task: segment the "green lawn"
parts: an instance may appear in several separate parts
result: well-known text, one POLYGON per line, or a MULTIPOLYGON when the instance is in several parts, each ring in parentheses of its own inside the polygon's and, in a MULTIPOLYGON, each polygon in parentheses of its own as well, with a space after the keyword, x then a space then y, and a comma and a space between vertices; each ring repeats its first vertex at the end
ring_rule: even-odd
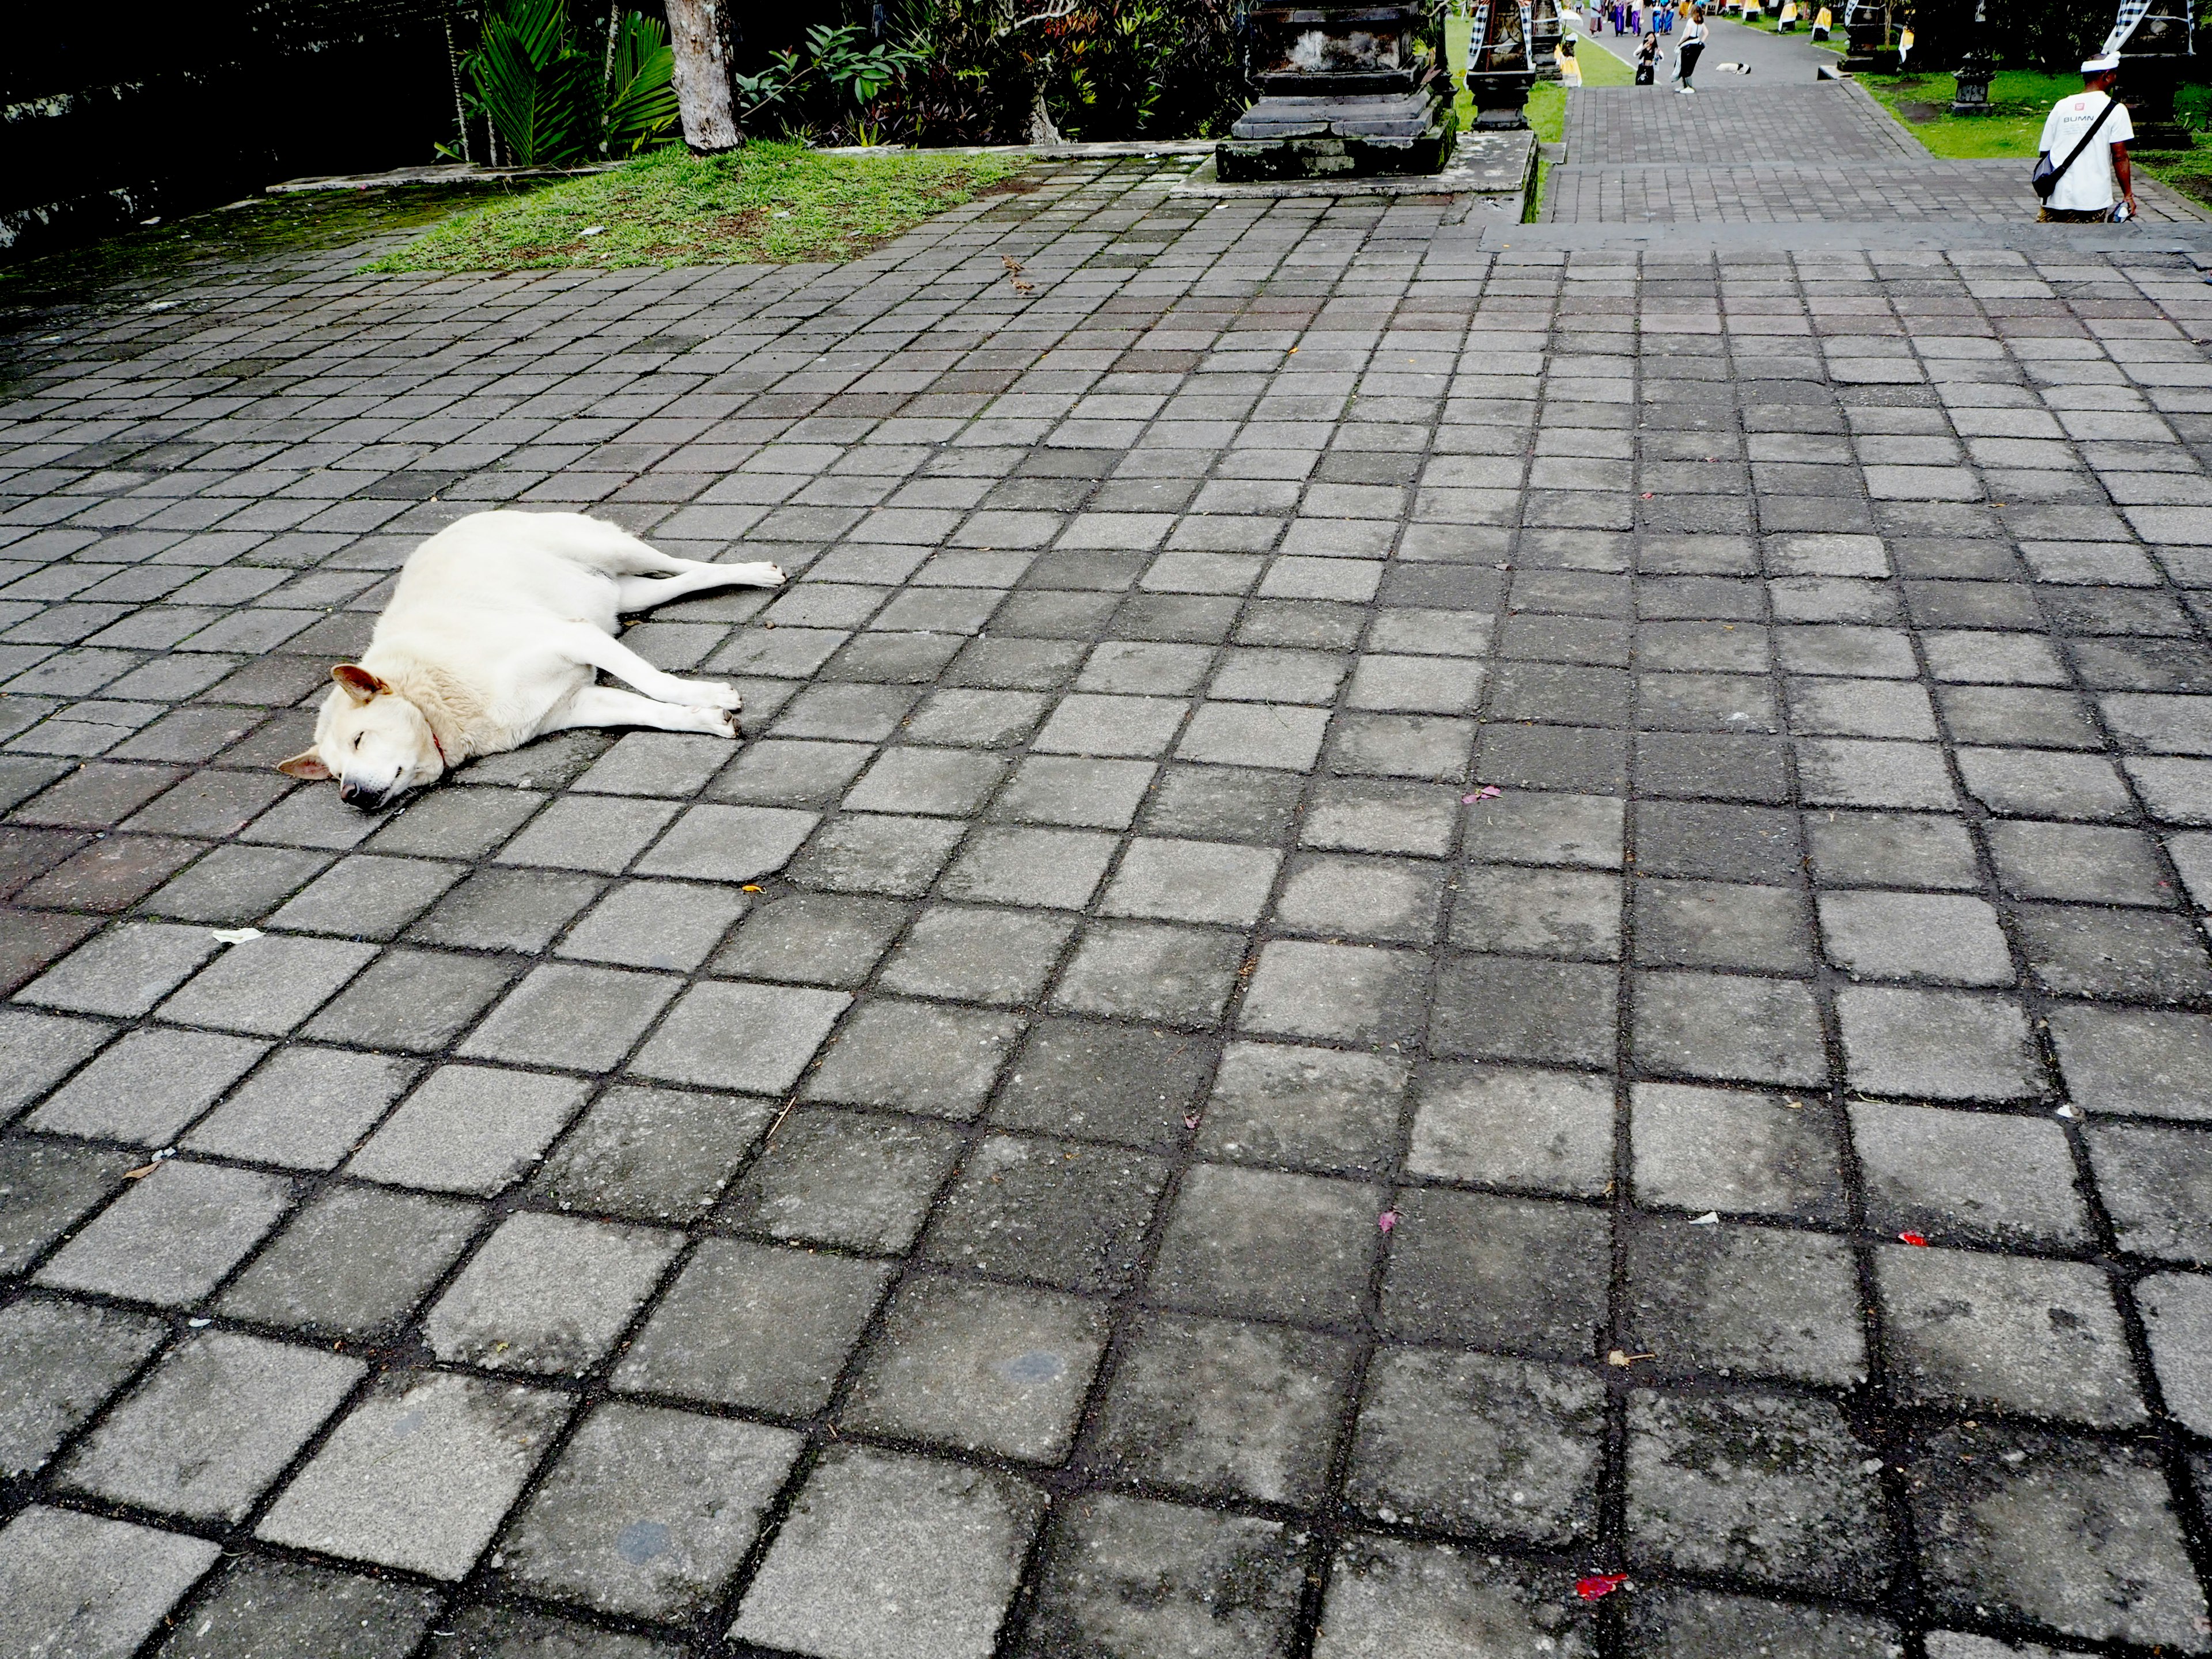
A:
POLYGON ((1858 83, 1893 112, 1933 155, 1948 159, 2034 158, 2044 119, 2056 101, 2081 90, 2080 75, 2047 76, 2030 71, 2007 70, 1996 75, 1990 87, 1990 113, 1977 117, 1954 117, 1949 112, 1956 85, 1951 74, 1860 76, 1858 83))
POLYGON ((826 155, 792 144, 754 141, 732 155, 701 159, 673 145, 614 171, 564 181, 529 196, 453 217, 365 268, 381 272, 848 260, 1024 170, 1027 157, 914 150, 873 156, 826 155))

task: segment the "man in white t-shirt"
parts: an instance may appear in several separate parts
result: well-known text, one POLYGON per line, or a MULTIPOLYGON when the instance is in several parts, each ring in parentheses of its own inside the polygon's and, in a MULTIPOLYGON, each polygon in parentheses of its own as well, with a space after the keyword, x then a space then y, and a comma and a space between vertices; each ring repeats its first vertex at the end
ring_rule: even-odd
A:
POLYGON ((2116 201, 2124 200, 2129 217, 2136 212, 2127 144, 2134 136, 2127 108, 2115 101, 2112 89, 2119 63, 2116 55, 2093 58, 2081 65, 2086 90, 2057 103, 2044 125, 2039 147, 2057 167, 2064 162, 2094 126, 2094 135, 2065 171, 2039 216, 2042 222, 2089 222, 2110 218, 2116 201))

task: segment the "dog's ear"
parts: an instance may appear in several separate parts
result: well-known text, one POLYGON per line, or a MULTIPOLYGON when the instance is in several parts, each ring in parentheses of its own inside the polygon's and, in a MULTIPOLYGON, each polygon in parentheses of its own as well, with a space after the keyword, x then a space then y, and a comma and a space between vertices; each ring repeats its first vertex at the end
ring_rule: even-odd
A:
POLYGON ((311 750, 277 763, 276 769, 289 776, 307 781, 326 781, 333 775, 328 769, 319 759, 315 750, 311 750))
POLYGON ((380 694, 388 692, 391 689, 387 684, 374 674, 356 665, 341 664, 331 670, 331 678, 347 691, 356 703, 366 703, 380 694))

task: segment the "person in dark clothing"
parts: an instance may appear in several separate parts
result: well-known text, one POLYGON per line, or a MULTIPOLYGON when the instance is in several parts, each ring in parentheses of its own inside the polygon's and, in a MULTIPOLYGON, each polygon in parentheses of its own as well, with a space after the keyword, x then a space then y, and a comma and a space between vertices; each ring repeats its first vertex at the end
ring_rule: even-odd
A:
POLYGON ((1640 46, 1636 58, 1634 82, 1638 86, 1651 86, 1656 82, 1656 66, 1659 48, 1659 38, 1656 31, 1646 34, 1640 46))

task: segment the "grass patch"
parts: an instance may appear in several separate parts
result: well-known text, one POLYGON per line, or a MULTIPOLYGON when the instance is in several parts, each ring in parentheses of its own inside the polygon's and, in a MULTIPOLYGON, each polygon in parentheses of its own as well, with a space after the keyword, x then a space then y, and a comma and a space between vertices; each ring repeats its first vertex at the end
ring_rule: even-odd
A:
POLYGON ((1024 170, 1030 160, 1019 155, 966 155, 923 150, 866 156, 827 155, 796 145, 756 141, 731 155, 702 158, 672 145, 615 171, 562 181, 527 198, 456 216, 364 268, 377 272, 623 267, 733 263, 787 263, 849 260, 1024 170))
POLYGON ((1892 112, 1934 155, 1946 159, 2033 159, 2045 119, 2057 100, 2081 91, 2081 76, 2076 74, 2044 75, 2022 70, 1999 72, 1991 81, 1990 114, 1959 118, 1949 113, 1956 87, 1954 76, 1948 73, 1858 77, 1859 84, 1892 112))

